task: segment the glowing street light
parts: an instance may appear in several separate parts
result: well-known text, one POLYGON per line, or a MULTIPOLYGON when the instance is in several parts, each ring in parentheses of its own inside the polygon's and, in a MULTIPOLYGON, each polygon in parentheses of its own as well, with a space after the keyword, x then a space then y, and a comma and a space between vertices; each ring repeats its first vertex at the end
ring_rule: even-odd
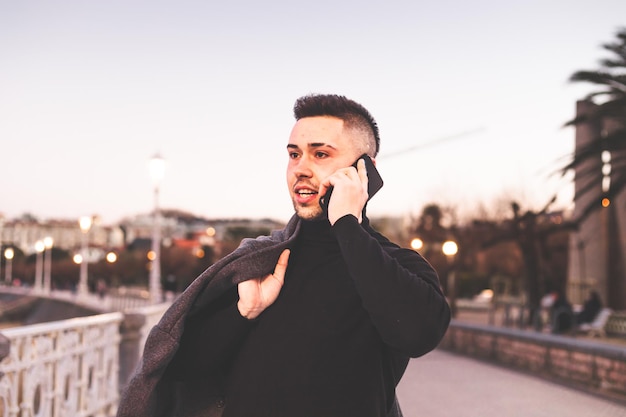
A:
POLYGON ((451 240, 443 242, 442 251, 449 261, 448 288, 449 294, 449 298, 451 313, 452 317, 455 317, 457 312, 456 303, 456 288, 455 277, 454 262, 454 258, 458 251, 458 247, 457 243, 451 240))
POLYGON ((117 260, 117 254, 114 252, 108 252, 106 255, 106 261, 109 263, 115 263, 117 260))
POLYGON ((82 216, 79 220, 79 224, 82 234, 82 243, 80 257, 75 256, 73 260, 77 263, 80 258, 80 276, 78 290, 79 297, 85 297, 88 293, 88 261, 87 257, 88 241, 88 233, 92 225, 92 218, 89 216, 82 216))
POLYGON ((447 256, 452 258, 457 254, 458 250, 458 246, 456 242, 449 240, 445 242, 444 242, 442 246, 442 252, 447 256))
POLYGON ((149 164, 150 174, 154 188, 154 203, 153 226, 152 234, 151 263, 149 281, 149 286, 150 298, 152 303, 157 303, 162 301, 161 288, 161 267, 160 263, 161 229, 161 218, 159 204, 159 198, 160 186, 165 174, 165 160, 157 153, 151 159, 149 164))
POLYGON ((423 248, 424 244, 423 240, 419 238, 415 238, 411 241, 410 245, 413 250, 417 251, 423 248))
POLYGON ((51 289, 51 268, 52 248, 54 243, 53 238, 48 236, 43 239, 45 249, 44 256, 44 271, 43 288, 45 293, 50 293, 51 289))
POLYGON ((6 248, 4 252, 4 256, 7 262, 5 268, 5 281, 9 286, 12 280, 12 261, 14 256, 14 252, 13 248, 8 247, 10 248, 6 248))

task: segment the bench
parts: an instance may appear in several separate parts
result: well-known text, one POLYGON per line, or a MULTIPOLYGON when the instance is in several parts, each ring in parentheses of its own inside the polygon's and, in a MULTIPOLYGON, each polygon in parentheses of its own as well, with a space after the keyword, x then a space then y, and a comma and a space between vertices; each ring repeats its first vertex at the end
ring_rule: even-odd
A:
POLYGON ((609 317, 605 326, 605 333, 610 336, 626 337, 626 311, 621 311, 617 312, 613 311, 609 317))
POLYGON ((606 334, 606 327, 608 322, 610 318, 613 314, 613 310, 609 308, 602 308, 591 323, 584 323, 580 324, 577 328, 578 332, 582 332, 594 337, 604 337, 606 334))

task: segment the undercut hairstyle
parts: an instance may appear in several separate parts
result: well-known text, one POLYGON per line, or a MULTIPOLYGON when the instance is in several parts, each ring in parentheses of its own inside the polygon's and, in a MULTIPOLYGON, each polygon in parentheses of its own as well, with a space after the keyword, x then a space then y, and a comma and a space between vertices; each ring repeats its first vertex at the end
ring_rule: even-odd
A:
POLYGON ((333 95, 313 94, 301 97, 296 100, 293 110, 295 119, 299 120, 306 117, 327 116, 335 117, 343 120, 346 128, 358 130, 366 136, 367 142, 365 145, 368 149, 367 153, 373 158, 379 153, 380 143, 379 130, 376 121, 367 109, 360 104, 341 95, 333 95))

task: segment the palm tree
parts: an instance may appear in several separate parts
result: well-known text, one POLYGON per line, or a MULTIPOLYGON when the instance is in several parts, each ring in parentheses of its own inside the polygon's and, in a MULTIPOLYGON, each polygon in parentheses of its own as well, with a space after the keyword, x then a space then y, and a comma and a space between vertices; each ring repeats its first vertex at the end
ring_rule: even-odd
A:
POLYGON ((623 259, 622 240, 619 235, 618 218, 620 217, 618 201, 624 200, 622 196, 626 191, 626 27, 617 31, 617 41, 602 45, 604 49, 612 54, 611 58, 601 60, 599 69, 594 71, 586 70, 575 72, 570 78, 570 82, 586 82, 595 85, 598 89, 587 96, 579 105, 576 117, 565 125, 574 126, 584 131, 585 141, 577 144, 575 153, 567 165, 560 170, 564 174, 572 170, 576 173, 574 200, 577 206, 574 222, 580 227, 591 215, 602 209, 607 210, 602 217, 605 218, 606 239, 602 245, 606 248, 603 258, 606 263, 606 287, 604 292, 608 299, 608 306, 621 309, 626 307, 626 282, 623 278, 626 274, 626 264, 623 259))
MULTIPOLYGON (((600 60, 600 69, 594 71, 584 70, 575 72, 570 78, 570 82, 587 82, 597 86, 598 90, 588 95, 585 99, 595 104, 593 110, 584 115, 580 115, 566 123, 566 126, 578 126, 584 124, 599 126, 598 135, 590 141, 588 145, 577 149, 572 159, 561 171, 564 174, 577 168, 591 166, 596 168, 598 164, 589 164, 590 161, 602 161, 608 153, 611 157, 610 186, 603 190, 601 197, 611 200, 626 187, 626 28, 622 28, 617 33, 617 41, 602 45, 604 49, 612 53, 614 57, 600 60), (610 129, 601 128, 608 125, 610 129)), ((577 170, 578 179, 584 180, 585 185, 576 190, 575 201, 594 190, 596 184, 602 183, 602 178, 606 176, 600 169, 589 169, 577 170)), ((579 213, 578 222, 584 220, 589 214, 602 207, 599 200, 594 197, 579 213)))

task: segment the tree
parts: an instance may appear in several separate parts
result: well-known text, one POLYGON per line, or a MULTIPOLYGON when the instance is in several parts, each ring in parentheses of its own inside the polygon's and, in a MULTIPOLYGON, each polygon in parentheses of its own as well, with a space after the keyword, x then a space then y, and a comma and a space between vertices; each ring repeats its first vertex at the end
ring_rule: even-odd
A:
POLYGON ((442 287, 445 293, 449 292, 447 278, 449 267, 447 260, 441 249, 443 242, 451 238, 451 233, 442 223, 444 216, 442 208, 434 203, 424 206, 420 215, 417 219, 414 219, 414 225, 412 228, 414 237, 419 238, 423 243, 423 247, 419 248, 419 252, 428 260, 439 273, 442 287))
POLYGON ((523 265, 523 276, 524 291, 528 312, 526 324, 531 325, 538 329, 542 328, 541 315, 541 298, 547 292, 556 291, 564 293, 566 288, 567 243, 568 233, 572 226, 569 222, 564 221, 561 213, 547 211, 556 198, 552 198, 542 210, 537 212, 530 210, 523 211, 517 202, 511 202, 512 218, 503 222, 497 229, 485 230, 479 237, 485 249, 507 242, 514 242, 519 251, 523 265))

